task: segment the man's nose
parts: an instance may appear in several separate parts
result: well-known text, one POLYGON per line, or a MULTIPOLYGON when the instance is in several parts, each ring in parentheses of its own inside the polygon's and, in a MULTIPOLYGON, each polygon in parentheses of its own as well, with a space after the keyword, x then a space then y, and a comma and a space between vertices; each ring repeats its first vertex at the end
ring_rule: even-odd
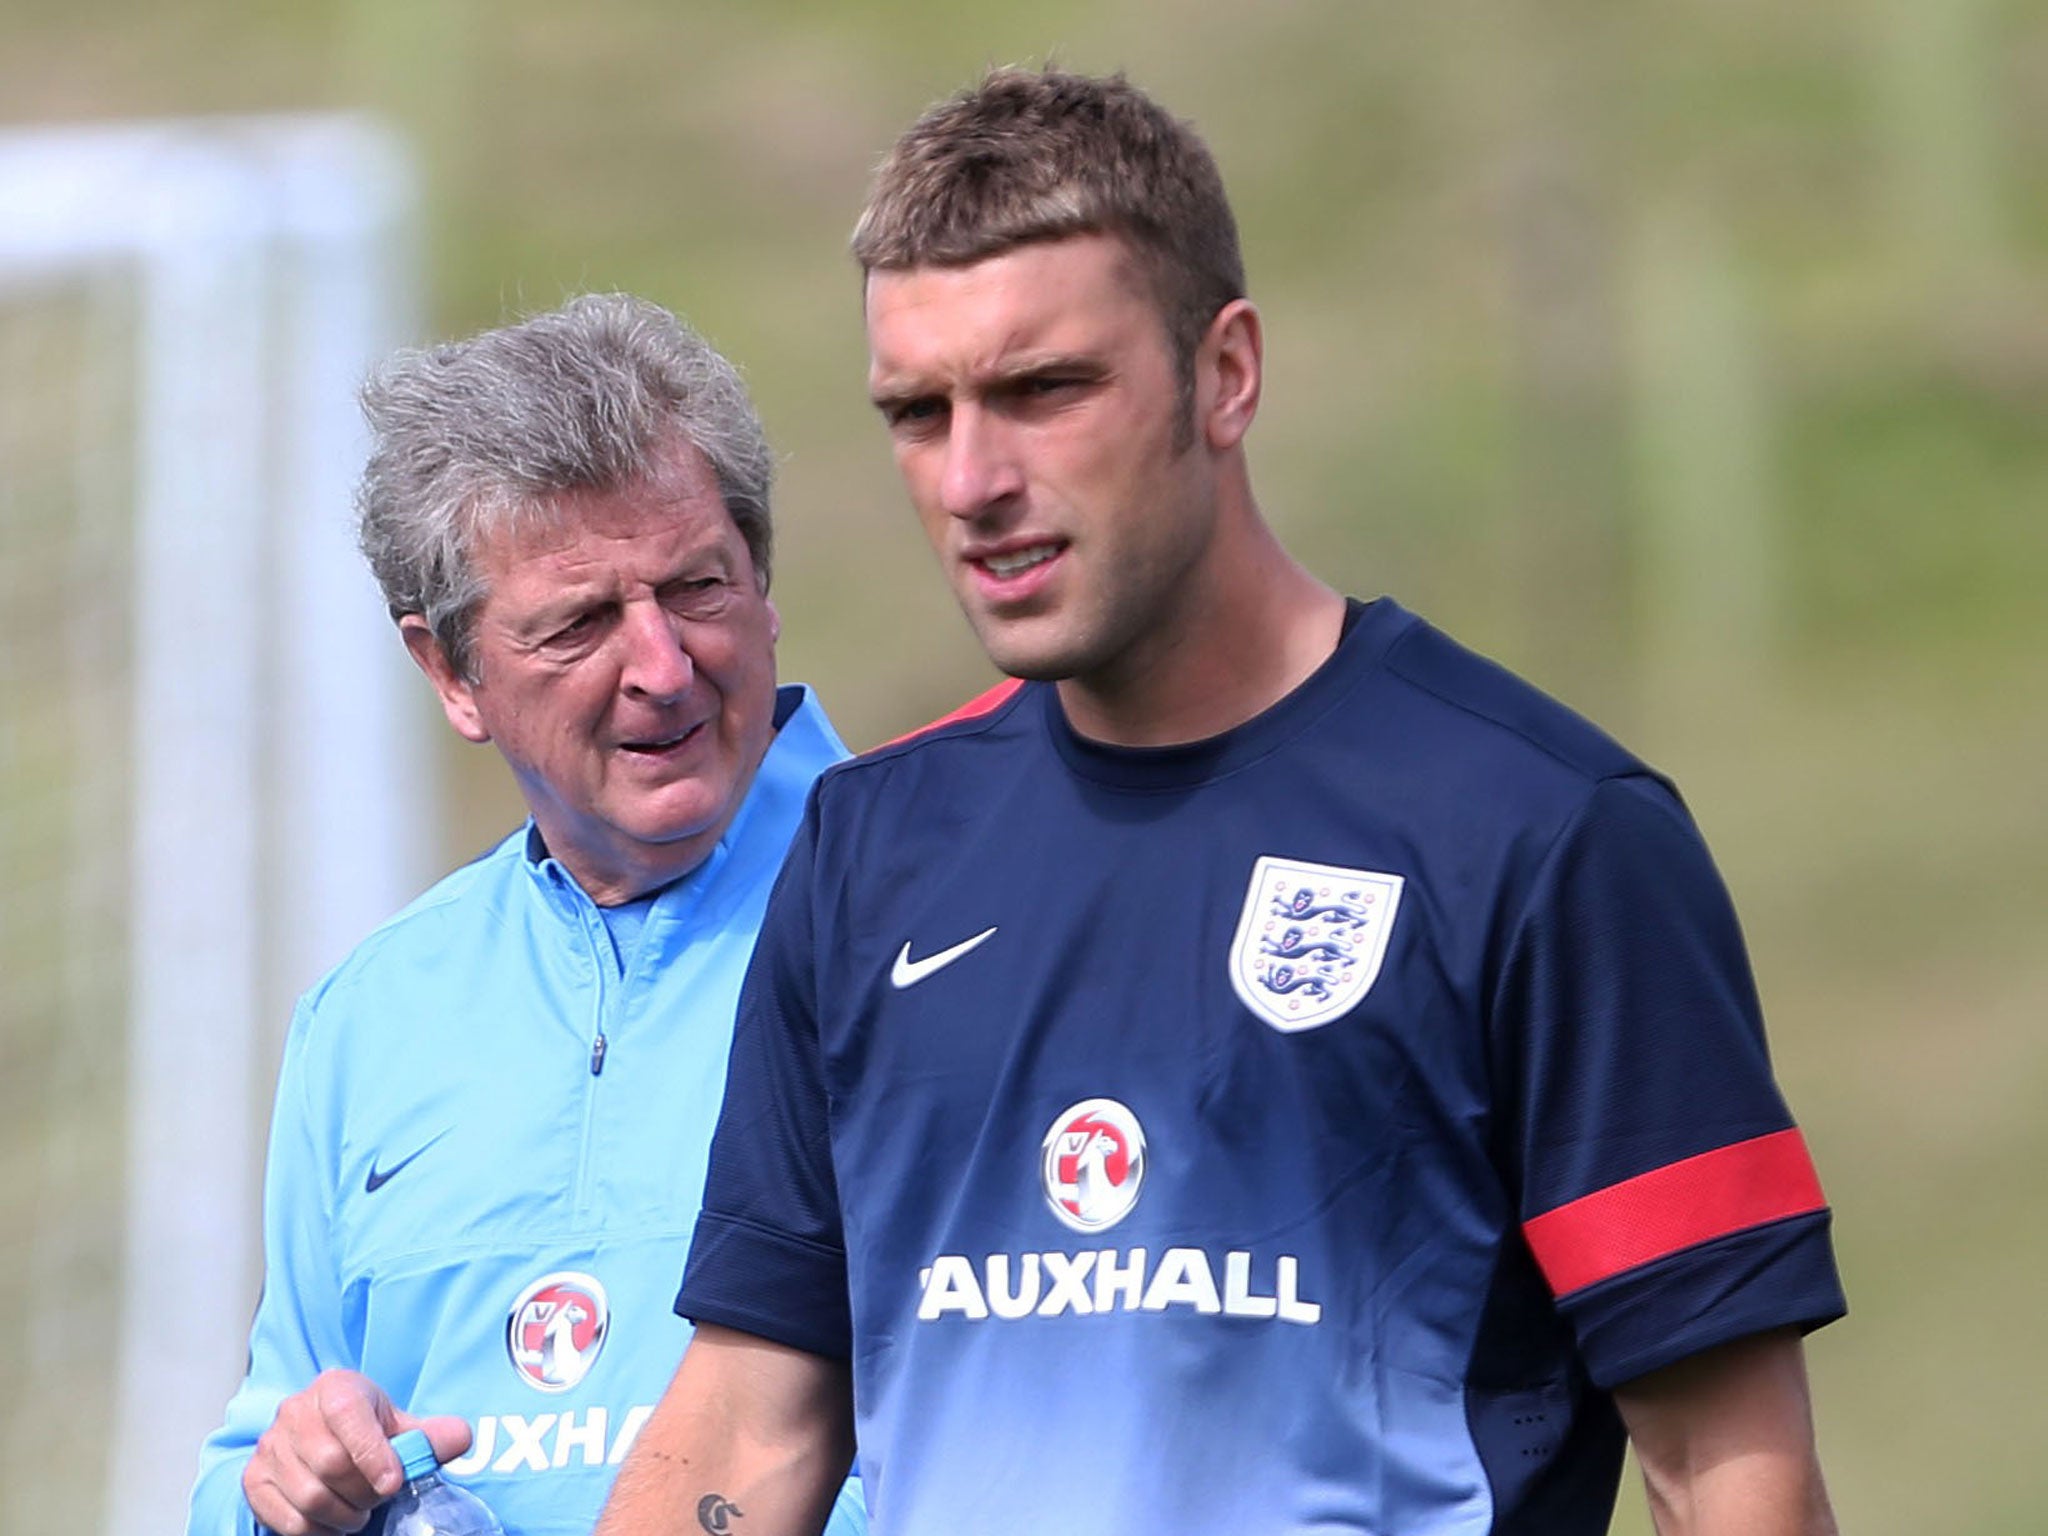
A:
POLYGON ((658 602, 628 603, 623 614, 618 638, 623 648, 621 686, 629 693, 659 701, 671 700, 686 691, 695 675, 694 662, 683 640, 683 621, 665 610, 658 602))
POLYGON ((1023 477, 1014 450, 1013 434, 997 415, 972 402, 956 405, 950 419, 941 474, 940 495, 942 509, 953 517, 970 518, 1023 490, 1023 477))

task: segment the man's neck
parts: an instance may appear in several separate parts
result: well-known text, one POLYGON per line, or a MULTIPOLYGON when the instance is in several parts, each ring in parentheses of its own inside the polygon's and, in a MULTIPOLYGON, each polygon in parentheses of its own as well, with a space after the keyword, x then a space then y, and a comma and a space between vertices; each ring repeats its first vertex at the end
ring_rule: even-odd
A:
POLYGON ((1298 687, 1333 653, 1342 634, 1345 599, 1297 564, 1255 514, 1237 548, 1208 563, 1200 590, 1191 592, 1170 631, 1154 636, 1111 675, 1067 679, 1056 685, 1068 720, 1081 735, 1116 746, 1171 746, 1216 736, 1260 714, 1298 687))

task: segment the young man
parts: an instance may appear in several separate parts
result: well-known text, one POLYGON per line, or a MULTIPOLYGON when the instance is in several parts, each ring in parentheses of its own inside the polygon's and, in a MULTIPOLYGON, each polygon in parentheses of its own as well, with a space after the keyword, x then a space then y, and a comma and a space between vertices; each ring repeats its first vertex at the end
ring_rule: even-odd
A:
MULTIPOLYGON (((814 776, 846 753, 808 690, 775 684, 777 615, 768 597, 771 456, 736 370, 656 305, 594 295, 537 318, 387 364, 364 393, 374 442, 360 497, 362 542, 404 640, 458 733, 503 755, 532 814, 524 827, 381 927, 301 1001, 285 1050, 266 1180, 266 1280, 245 1380, 204 1449, 187 1528, 191 1536, 362 1530, 402 1481, 389 1434, 418 1424, 515 1536, 584 1533, 688 1338, 666 1307, 696 1211, 740 981, 772 882, 814 776)), ((851 1493, 833 1524, 840 1536, 865 1529, 851 1493)))
POLYGON ((1736 919, 1672 788, 1598 730, 1389 602, 1349 603, 1291 560, 1257 512, 1243 447, 1260 395, 1262 347, 1219 177, 1196 137, 1123 81, 1001 71, 913 126, 884 165, 853 243, 865 269, 871 388, 916 508, 978 639, 1014 680, 927 731, 825 775, 794 843, 750 971, 703 1216, 677 1307, 701 1330, 615 1489, 604 1532, 695 1531, 700 1499, 746 1511, 745 1533, 814 1530, 855 1430, 877 1530, 896 1536, 1020 1532, 1605 1532, 1626 1432, 1640 1454, 1660 1530, 1748 1536, 1832 1529, 1814 1450, 1799 1335, 1843 1310, 1814 1169, 1775 1088, 1736 919))

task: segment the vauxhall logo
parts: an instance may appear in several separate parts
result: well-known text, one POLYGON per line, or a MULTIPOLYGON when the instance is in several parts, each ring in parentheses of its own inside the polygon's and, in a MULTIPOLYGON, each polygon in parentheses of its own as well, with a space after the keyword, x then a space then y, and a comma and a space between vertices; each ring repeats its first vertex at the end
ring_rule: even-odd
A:
POLYGON ((603 1287, 592 1275, 563 1270, 543 1276, 523 1290, 510 1309, 506 1329, 506 1350, 516 1373, 529 1385, 547 1393, 563 1393, 583 1380, 600 1355, 609 1331, 609 1306, 603 1287))
MULTIPOLYGON (((926 1323, 954 1316, 970 1322, 1186 1309, 1198 1314, 1264 1319, 1307 1325, 1320 1321, 1321 1305, 1300 1295, 1299 1258, 1285 1253, 1263 1259, 1246 1249, 1216 1255, 1196 1247, 1166 1247, 1155 1259, 1145 1246, 1135 1248, 939 1256, 919 1272, 918 1320, 926 1323)), ((1052 1215, 1075 1232, 1098 1233, 1121 1223, 1136 1207, 1147 1173, 1146 1139, 1135 1113, 1115 1099, 1094 1098, 1075 1103, 1054 1119, 1041 1144, 1039 1179, 1052 1215)))
POLYGON ((1055 1120, 1044 1139, 1042 1149, 1042 1184, 1054 1216, 1076 1231, 1093 1232, 1110 1228, 1129 1214, 1139 1196, 1144 1174, 1144 1135, 1136 1117, 1128 1108, 1113 1099, 1095 1098, 1074 1105, 1055 1120))

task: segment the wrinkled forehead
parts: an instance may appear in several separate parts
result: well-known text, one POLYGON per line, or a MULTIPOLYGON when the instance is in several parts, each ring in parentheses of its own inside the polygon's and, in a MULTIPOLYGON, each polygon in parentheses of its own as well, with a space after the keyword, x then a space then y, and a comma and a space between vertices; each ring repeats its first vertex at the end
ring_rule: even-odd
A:
POLYGON ((642 471, 610 482, 547 487, 513 484, 473 504, 467 542, 471 560, 480 568, 506 565, 553 552, 593 535, 605 538, 632 538, 672 532, 693 542, 744 541, 725 503, 717 476, 701 450, 681 441, 651 453, 642 471))

